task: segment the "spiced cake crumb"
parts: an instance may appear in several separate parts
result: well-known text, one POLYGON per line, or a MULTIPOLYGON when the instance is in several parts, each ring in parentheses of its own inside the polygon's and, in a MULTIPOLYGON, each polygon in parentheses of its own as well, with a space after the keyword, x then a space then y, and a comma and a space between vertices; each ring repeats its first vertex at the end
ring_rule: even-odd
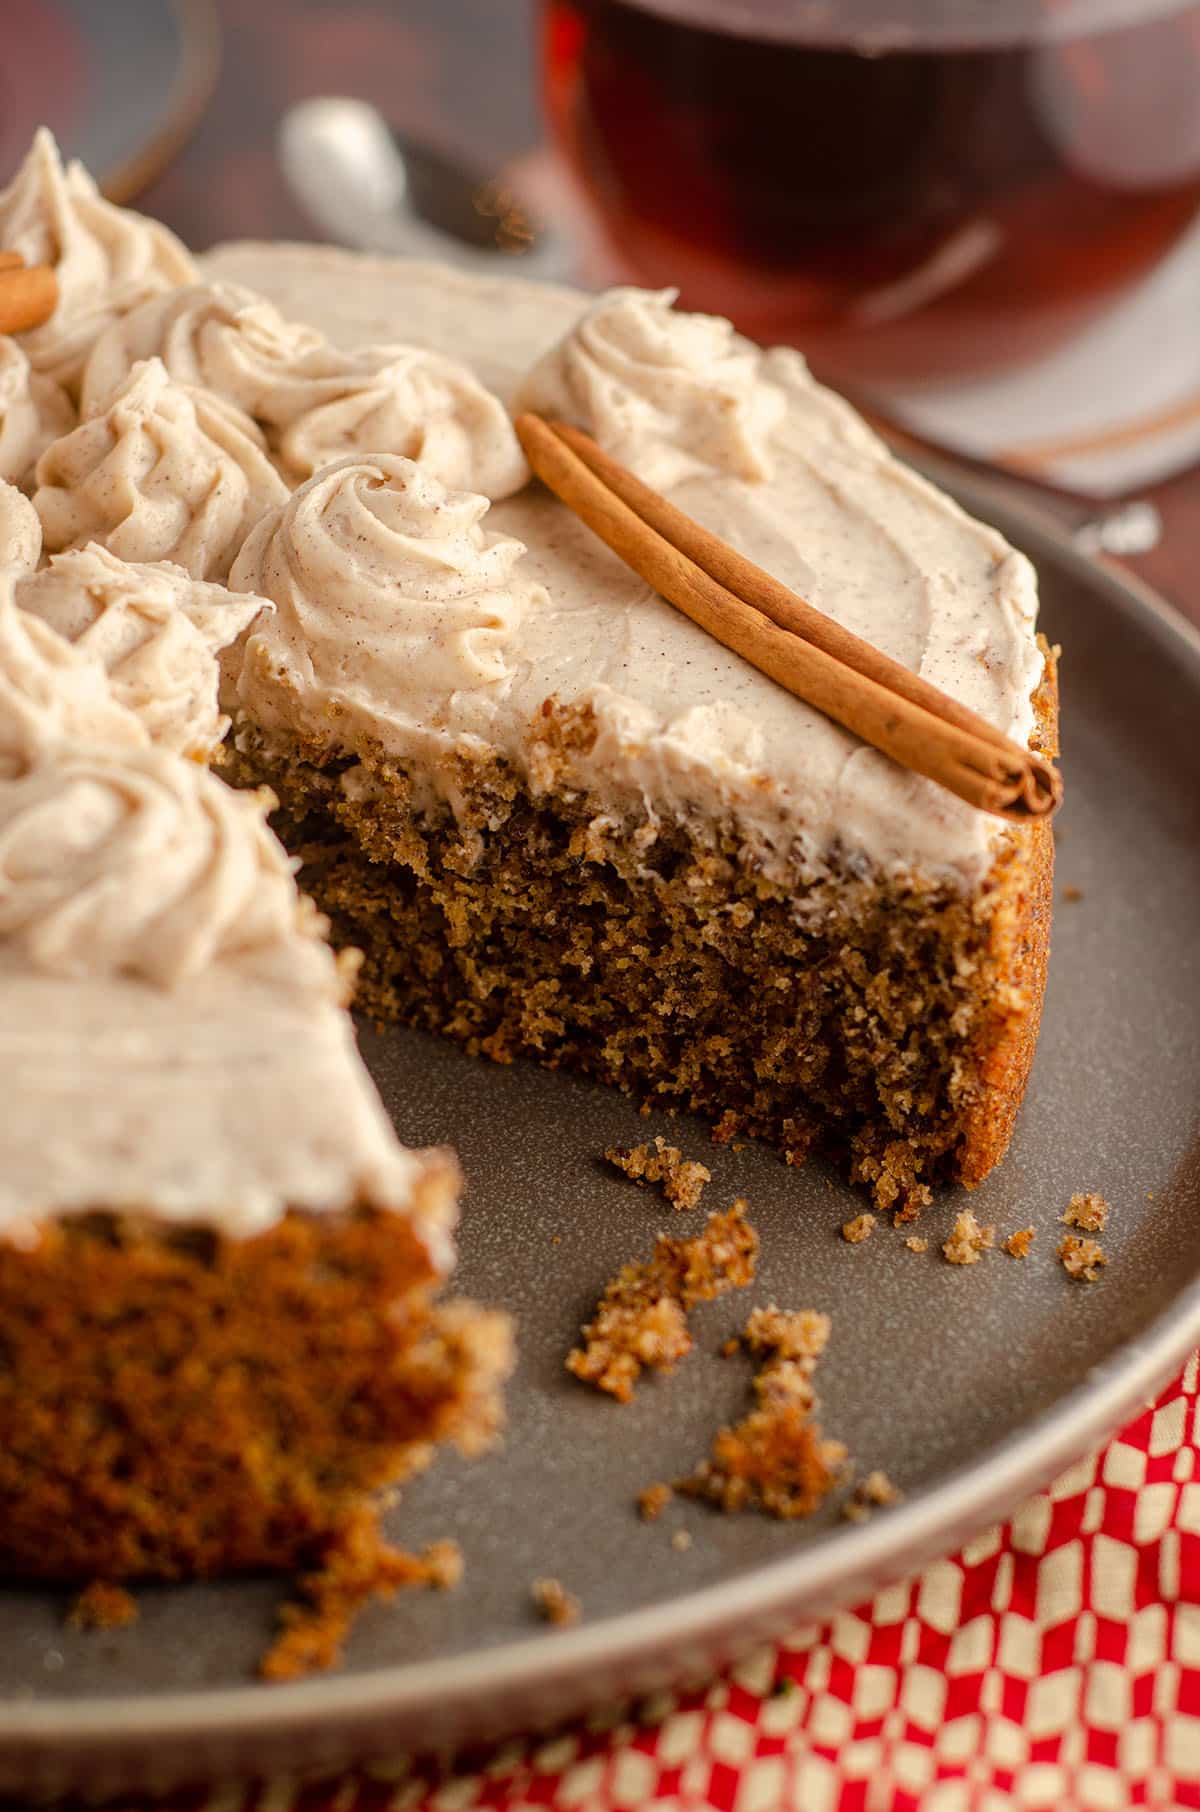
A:
POLYGON ((84 1588, 75 1599, 68 1613, 67 1620, 69 1627, 80 1630, 107 1630, 125 1627, 137 1620, 138 1609, 135 1599, 124 1587, 98 1578, 84 1588))
POLYGON ((638 1508, 641 1518, 646 1521, 656 1521, 674 1494, 671 1486, 664 1483, 655 1483, 643 1489, 638 1496, 638 1508))
POLYGON ((1107 1264, 1108 1260, 1102 1249, 1095 1240, 1067 1234, 1057 1248, 1057 1255, 1069 1276, 1078 1281, 1094 1281, 1098 1278, 1099 1268, 1107 1264))
POLYGON ((816 1404, 811 1375, 829 1336, 829 1318, 815 1311, 783 1311, 773 1306, 752 1313, 743 1336, 752 1350, 767 1358, 752 1381, 756 1405, 737 1425, 718 1430, 709 1457, 675 1487, 681 1493, 707 1501, 727 1513, 752 1508, 788 1520, 809 1515, 832 1488, 847 1454, 841 1443, 826 1439, 812 1415, 816 1404))
POLYGON ((592 1321, 583 1328, 584 1344, 567 1355, 566 1366, 574 1375, 626 1403, 643 1368, 667 1372, 692 1348, 685 1313, 699 1303, 751 1282, 755 1271, 759 1238, 746 1219, 746 1202, 740 1198, 724 1213, 713 1214, 700 1234, 686 1240, 659 1234, 653 1256, 648 1261, 626 1265, 607 1286, 592 1321))
POLYGON ((1086 1233, 1098 1233, 1104 1230, 1109 1211, 1109 1204, 1102 1194, 1092 1192, 1074 1194, 1061 1217, 1062 1223, 1086 1233))
POLYGON ((981 1226, 970 1209, 964 1209, 958 1214, 952 1233, 942 1247, 943 1255, 948 1262, 955 1265, 969 1265, 978 1262, 984 1253, 993 1246, 995 1234, 994 1226, 981 1226))
POLYGON ((784 1360, 817 1360, 827 1344, 831 1329, 830 1317, 816 1310, 785 1311, 772 1304, 752 1311, 745 1328, 743 1337, 751 1352, 784 1360))
POLYGON ((660 1184, 663 1196, 678 1209, 691 1209, 698 1205, 706 1184, 711 1181, 711 1170, 696 1160, 684 1160, 680 1148, 667 1145, 661 1134, 654 1141, 631 1148, 615 1147, 605 1151, 606 1160, 634 1181, 660 1184))
POLYGON ((678 1552, 686 1552, 692 1547, 692 1536, 688 1530, 681 1528, 674 1531, 671 1538, 671 1544, 673 1549, 678 1552))
POLYGON ((1062 897, 1065 902, 1075 903, 1080 901, 1085 897, 1083 890, 1077 886, 1068 884, 1062 888, 1062 897))
POLYGON ((841 1236, 847 1243, 858 1244, 869 1238, 877 1223, 877 1216, 865 1211, 843 1224, 841 1228, 841 1236))
POLYGON ((915 1253, 924 1253, 928 1248, 928 1238, 916 1235, 911 1235, 906 1238, 904 1243, 909 1250, 915 1253))
POLYGON ((259 1662, 259 1676, 269 1681, 288 1681, 330 1668, 340 1660, 341 1648, 356 1615, 372 1597, 391 1598, 400 1587, 415 1585, 447 1589, 459 1583, 463 1569, 461 1551, 452 1540, 433 1542, 420 1556, 392 1547, 383 1539, 373 1513, 350 1518, 323 1557, 320 1569, 300 1579, 301 1601, 286 1604, 279 1613, 280 1633, 259 1662))
POLYGON ((1025 1259, 1028 1255, 1037 1230, 1032 1226, 1014 1231, 1003 1241, 1002 1250, 1010 1256, 1019 1259, 1025 1259))
POLYGON ((560 1581, 555 1578, 538 1578, 532 1582, 531 1595, 535 1605, 544 1620, 555 1626, 564 1627, 577 1623, 581 1616, 582 1607, 578 1598, 564 1588, 560 1581))

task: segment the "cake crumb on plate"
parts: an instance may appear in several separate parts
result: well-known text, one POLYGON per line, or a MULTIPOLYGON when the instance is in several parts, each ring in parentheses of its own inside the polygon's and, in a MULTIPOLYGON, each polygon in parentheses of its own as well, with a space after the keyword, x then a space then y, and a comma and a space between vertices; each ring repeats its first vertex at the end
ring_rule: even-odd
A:
POLYGON ((948 1262, 955 1265, 968 1265, 976 1263, 994 1244, 995 1226, 981 1226, 970 1209, 964 1209, 958 1214, 951 1234, 942 1247, 943 1255, 948 1262))
POLYGON ((1064 1225, 1075 1227, 1086 1233, 1098 1233, 1104 1230, 1110 1207, 1104 1196, 1096 1192, 1074 1193, 1060 1219, 1064 1225))
POLYGON ((634 1384, 644 1368, 668 1372, 692 1347, 685 1314, 691 1307, 749 1283, 755 1274, 759 1238, 746 1219, 746 1202, 740 1198, 724 1213, 713 1214, 700 1234, 685 1240, 659 1234, 653 1255, 648 1261, 628 1264, 608 1283, 593 1318, 583 1329, 584 1344, 571 1351, 564 1363, 575 1376, 626 1403, 632 1398, 634 1384))
POLYGON ((660 1517, 663 1510, 674 1495, 671 1485, 659 1482, 646 1487, 640 1492, 637 1499, 639 1514, 644 1521, 655 1521, 660 1517))
POLYGON ((928 1239, 918 1235, 911 1235, 906 1238, 904 1243, 909 1250, 915 1253, 924 1253, 928 1248, 928 1239))
POLYGON ((1104 1251, 1094 1239, 1067 1234, 1056 1251, 1060 1261, 1070 1277, 1078 1281, 1093 1281, 1097 1279, 1100 1267, 1107 1265, 1108 1261, 1104 1251))
POLYGON ((696 1160, 684 1160, 680 1149, 667 1144, 661 1135, 652 1142, 630 1148, 616 1147, 607 1149, 604 1156, 608 1162, 635 1182, 660 1183, 663 1196, 678 1209, 691 1209, 698 1205, 706 1184, 711 1181, 711 1171, 696 1160))
POLYGON ((559 1627, 566 1627, 579 1622, 582 1612, 581 1603, 577 1597, 565 1589, 559 1580, 549 1577, 534 1579, 531 1588, 531 1596, 544 1621, 559 1627))
POLYGON ((863 1212, 843 1224, 841 1228, 842 1238, 848 1243, 854 1244, 861 1243, 869 1238, 877 1223, 877 1216, 868 1212, 863 1212))
POLYGON ((1002 1247, 1005 1253, 1014 1258, 1023 1259, 1028 1256, 1036 1231, 1032 1225, 1015 1231, 1004 1240, 1002 1247))
POLYGON ((736 1426, 719 1429, 707 1459, 675 1486, 681 1493, 707 1501, 727 1513, 753 1508, 787 1520, 809 1515, 832 1489, 847 1455, 842 1443, 826 1439, 813 1417, 815 1398, 811 1377, 829 1334, 829 1319, 815 1311, 783 1311, 773 1307, 754 1311, 745 1330, 746 1343, 767 1359, 752 1380, 756 1405, 736 1426))
POLYGON ((68 1612, 67 1621, 70 1627, 80 1630, 108 1630, 124 1627, 136 1621, 138 1616, 138 1608, 135 1599, 124 1587, 102 1579, 93 1580, 78 1594, 68 1612))

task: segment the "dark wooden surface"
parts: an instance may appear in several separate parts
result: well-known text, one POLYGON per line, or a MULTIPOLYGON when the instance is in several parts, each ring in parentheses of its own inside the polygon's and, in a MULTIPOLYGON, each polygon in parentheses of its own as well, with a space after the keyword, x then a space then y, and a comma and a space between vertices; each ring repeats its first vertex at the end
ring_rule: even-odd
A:
MULTIPOLYGON (((139 198, 139 205, 169 222, 191 244, 200 248, 227 236, 312 238, 312 227, 291 202, 280 176, 275 154, 276 125, 289 103, 312 94, 350 94, 368 98, 403 127, 486 168, 496 168, 537 144, 540 137, 534 48, 536 0, 256 0, 216 0, 225 36, 222 69, 213 99, 200 129, 162 177, 139 198)), ((1200 468, 1147 490, 1162 512, 1164 534, 1155 550, 1128 564, 1200 625, 1200 468)))

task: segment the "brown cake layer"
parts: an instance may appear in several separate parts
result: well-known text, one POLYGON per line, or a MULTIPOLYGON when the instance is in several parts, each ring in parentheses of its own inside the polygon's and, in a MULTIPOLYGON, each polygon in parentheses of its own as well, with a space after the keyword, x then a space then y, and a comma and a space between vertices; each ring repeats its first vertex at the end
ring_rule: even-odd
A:
MULTIPOLYGON (((486 1444, 500 1421, 499 1386, 509 1366, 509 1323, 466 1302, 436 1303, 429 1259, 405 1216, 363 1207, 331 1216, 290 1213, 273 1229, 244 1241, 130 1216, 92 1213, 47 1225, 31 1248, 0 1243, 0 1574, 59 1580, 162 1578, 315 1565, 362 1519, 370 1493, 426 1465, 433 1443, 450 1439, 469 1452, 486 1444)), ((430 1169, 421 1187, 441 1192, 454 1187, 452 1166, 430 1169)))
MULTIPOLYGON (((918 1206, 935 1180, 980 1181, 1005 1152, 1036 1044, 1049 941, 1053 835, 1044 821, 1006 830, 992 871, 977 894, 862 874, 850 862, 834 884, 784 887, 762 875, 729 825, 657 826, 644 819, 618 823, 554 780, 556 752, 589 739, 589 714, 547 706, 538 796, 501 761, 455 759, 456 812, 428 806, 423 777, 360 746, 353 761, 330 744, 268 740, 243 720, 228 772, 239 784, 269 784, 281 800, 275 828, 303 862, 301 881, 333 921, 335 939, 365 951, 357 1002, 366 1012, 446 1034, 501 1062, 520 1054, 585 1071, 649 1101, 705 1114, 723 1138, 752 1132, 799 1160, 818 1142, 849 1154, 852 1176, 870 1186, 879 1205, 918 1206)), ((1039 747, 1054 750, 1057 699, 1050 653, 1037 702, 1039 747)))

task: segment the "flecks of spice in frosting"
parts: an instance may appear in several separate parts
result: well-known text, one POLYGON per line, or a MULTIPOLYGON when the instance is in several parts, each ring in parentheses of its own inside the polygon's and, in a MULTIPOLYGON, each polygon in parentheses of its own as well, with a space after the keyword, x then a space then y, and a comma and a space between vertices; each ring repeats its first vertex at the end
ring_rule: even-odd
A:
POLYGON ((0 335, 0 478, 15 485, 29 481, 38 457, 51 442, 69 431, 76 423, 76 413, 65 391, 54 379, 34 371, 16 339, 0 335))
POLYGON ((410 706, 417 717, 453 694, 502 691, 510 676, 510 642, 526 613, 545 597, 518 572, 523 544, 485 529, 486 498, 446 488, 410 460, 398 457, 345 458, 319 472, 251 533, 230 575, 232 588, 253 590, 276 605, 275 614, 258 624, 247 645, 240 688, 257 699, 259 683, 289 669, 309 688, 343 704, 374 689, 410 706))
POLYGON ((114 698, 137 715, 156 744, 182 754, 205 757, 219 745, 230 723, 219 710, 217 653, 231 643, 267 605, 264 600, 191 578, 183 569, 168 562, 128 563, 94 543, 83 549, 54 556, 47 567, 18 584, 16 595, 20 607, 40 618, 107 673, 114 698))
POLYGON ((0 574, 20 575, 32 572, 40 558, 42 543, 41 524, 36 512, 27 497, 11 484, 0 479, 0 574))
POLYGON ((64 168, 52 135, 42 127, 14 180, 0 194, 0 249, 16 251, 29 263, 53 265, 58 283, 58 303, 50 321, 22 336, 22 345, 35 371, 50 375, 74 393, 92 345, 106 326, 154 293, 195 279, 196 267, 184 245, 162 224, 107 202, 83 167, 74 160, 64 168))
MULTIPOLYGON (((291 861, 266 825, 267 801, 259 795, 234 791, 197 764, 150 746, 115 749, 74 745, 24 774, 0 783, 0 940, 35 969, 56 976, 133 976, 168 988, 222 960, 243 963, 254 973, 296 940, 306 923, 293 878, 291 861)), ((331 993, 338 991, 332 954, 316 943, 331 993)))
POLYGON ((250 529, 270 510, 287 500, 288 489, 254 438, 255 426, 220 398, 173 384, 159 359, 137 363, 103 411, 48 447, 37 463, 34 505, 42 522, 45 550, 51 553, 97 541, 123 559, 136 562, 172 560, 197 579, 224 580, 250 529))
POLYGON ((92 743, 136 748, 146 741, 146 732, 140 721, 114 698, 106 673, 46 624, 18 607, 14 595, 13 574, 0 572, 0 782, 20 776, 70 745, 92 743))
POLYGON ((501 498, 520 488, 530 475, 507 412, 465 365, 447 356, 396 343, 341 351, 314 329, 286 319, 271 303, 238 285, 194 285, 153 298, 115 324, 100 338, 89 360, 83 383, 84 413, 99 411, 138 360, 158 356, 174 381, 220 395, 263 426, 270 446, 295 483, 347 455, 393 454, 411 458, 447 486, 501 498))
POLYGON ((601 297, 559 344, 538 361, 519 388, 513 407, 564 419, 588 430, 607 451, 662 489, 708 469, 755 482, 772 477, 771 434, 786 410, 783 396, 764 374, 762 353, 721 318, 673 310, 676 292, 616 289, 601 297))

